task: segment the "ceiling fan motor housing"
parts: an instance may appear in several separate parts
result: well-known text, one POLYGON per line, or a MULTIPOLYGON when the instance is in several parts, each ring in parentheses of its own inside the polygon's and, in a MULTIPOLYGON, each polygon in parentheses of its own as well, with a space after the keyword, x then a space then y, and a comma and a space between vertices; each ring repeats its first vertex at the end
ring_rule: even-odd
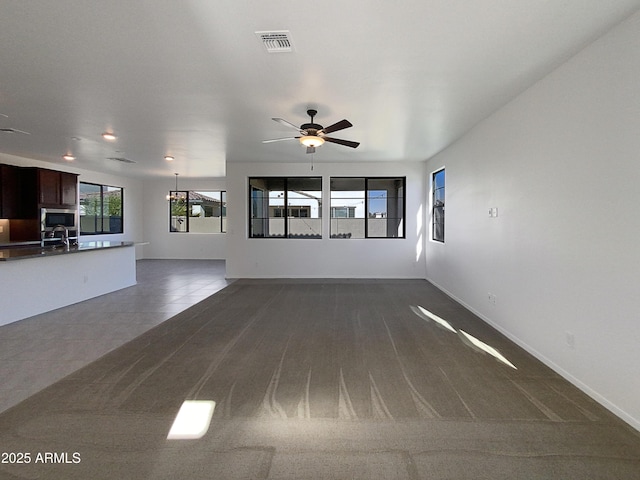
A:
POLYGON ((307 135, 315 135, 317 131, 321 130, 323 128, 322 125, 312 122, 317 113, 318 110, 310 109, 306 112, 311 118, 311 122, 300 125, 300 129, 307 131, 307 135))
POLYGON ((305 131, 310 135, 315 135, 317 132, 323 128, 322 125, 321 125, 314 123, 306 123, 301 125, 300 129, 305 131))

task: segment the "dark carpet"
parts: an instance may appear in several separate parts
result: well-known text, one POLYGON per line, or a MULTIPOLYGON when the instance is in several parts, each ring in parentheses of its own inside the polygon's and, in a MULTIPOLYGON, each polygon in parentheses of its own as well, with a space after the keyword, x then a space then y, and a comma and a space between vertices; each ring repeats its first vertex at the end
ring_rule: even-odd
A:
POLYGON ((0 415, 0 479, 465 479, 640 479, 640 434, 469 312, 423 280, 241 280, 0 415), (184 434, 199 438, 167 438, 183 402, 205 408, 216 404, 209 422, 206 412, 197 417, 204 430, 184 434))

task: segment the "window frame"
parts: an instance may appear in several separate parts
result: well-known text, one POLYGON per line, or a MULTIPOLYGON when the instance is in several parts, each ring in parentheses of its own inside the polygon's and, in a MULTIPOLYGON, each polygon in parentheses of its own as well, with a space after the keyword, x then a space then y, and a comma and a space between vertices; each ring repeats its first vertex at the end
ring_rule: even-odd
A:
MULTIPOLYGON (((78 227, 79 235, 85 236, 100 235, 115 235, 124 234, 124 200, 124 187, 120 187, 116 186, 83 181, 79 181, 79 211, 78 213, 79 223, 78 227), (105 193, 109 194, 105 190, 109 188, 120 190, 120 227, 119 231, 106 231, 102 229, 98 231, 97 226, 97 221, 98 215, 95 215, 96 220, 94 222, 96 230, 92 232, 87 232, 82 230, 82 218, 87 215, 82 215, 80 212, 83 206, 82 201, 82 184, 98 187, 100 188, 99 197, 99 211, 103 213, 105 204, 105 193)), ((105 217, 101 215, 102 223, 105 217)), ((111 219, 112 215, 107 217, 111 219)), ((103 222, 101 226, 105 226, 103 222)))
POLYGON ((431 241, 444 244, 445 242, 445 220, 446 216, 445 212, 446 196, 446 167, 441 167, 431 173, 431 177, 430 181, 431 187, 431 196, 430 200, 431 206, 431 219, 430 223, 431 233, 430 237, 431 241), (435 177, 442 174, 442 186, 436 188, 437 182, 435 177), (441 206, 437 204, 440 196, 442 197, 441 206), (440 212, 436 212, 439 207, 440 212), (441 234, 437 235, 439 231, 441 234))
POLYGON ((225 221, 227 217, 226 204, 227 190, 222 190, 200 189, 198 190, 192 189, 190 190, 170 190, 167 197, 168 201, 168 229, 169 233, 209 234, 226 234, 225 221), (210 232, 194 232, 190 231, 190 221, 192 209, 192 204, 190 198, 190 192, 198 194, 201 192, 214 193, 219 194, 220 200, 220 231, 210 232), (172 206, 176 199, 185 201, 185 212, 186 230, 172 230, 172 221, 173 217, 172 206))
MULTIPOLYGON (((322 205, 324 193, 323 192, 323 177, 315 175, 313 176, 250 176, 247 181, 248 189, 248 228, 247 235, 249 239, 264 239, 317 240, 323 238, 323 210, 322 205), (293 180, 315 180, 319 181, 319 186, 317 190, 321 194, 318 200, 318 217, 320 229, 320 234, 294 234, 290 232, 290 219, 315 219, 311 215, 311 207, 306 205, 289 205, 289 183, 293 180), (263 179, 274 181, 282 181, 283 202, 283 206, 271 206, 269 203, 269 197, 263 194, 271 190, 262 190, 256 187, 252 183, 253 180, 261 180, 263 179), (269 221, 272 218, 283 219, 283 235, 255 235, 253 231, 254 220, 265 220, 269 221), (260 199, 263 203, 266 198, 267 203, 266 205, 267 217, 253 217, 254 203, 254 192, 261 192, 260 199), (299 216, 289 215, 295 211, 298 211, 299 216), (302 216, 301 213, 304 210, 307 216, 302 216), (275 214, 271 218, 271 212, 275 214), (281 214, 277 217, 275 213, 281 214)), ((264 203, 262 207, 264 210, 264 203)))
POLYGON ((329 239, 406 239, 406 176, 331 176, 329 186, 329 209, 330 213, 329 224, 329 239), (377 180, 400 180, 402 183, 401 187, 402 195, 394 198, 398 199, 402 199, 401 207, 402 211, 402 217, 394 217, 401 223, 402 229, 402 234, 395 236, 372 236, 369 231, 370 221, 376 217, 370 217, 370 202, 371 198, 368 192, 377 190, 369 188, 371 183, 377 180), (335 219, 346 219, 361 220, 357 217, 334 217, 333 214, 338 207, 332 205, 333 195, 332 197, 331 181, 336 179, 364 180, 364 217, 360 219, 364 222, 364 237, 353 237, 337 232, 332 234, 331 227, 332 223, 331 220, 335 219))

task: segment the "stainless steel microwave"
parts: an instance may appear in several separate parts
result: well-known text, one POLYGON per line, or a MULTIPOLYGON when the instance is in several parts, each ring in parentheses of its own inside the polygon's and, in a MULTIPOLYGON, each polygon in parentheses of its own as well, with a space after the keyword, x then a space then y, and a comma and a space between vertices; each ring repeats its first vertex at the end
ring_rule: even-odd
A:
POLYGON ((64 209, 42 208, 41 211, 41 231, 45 232, 47 231, 51 231, 57 226, 62 226, 70 230, 77 230, 77 210, 69 209, 64 209))

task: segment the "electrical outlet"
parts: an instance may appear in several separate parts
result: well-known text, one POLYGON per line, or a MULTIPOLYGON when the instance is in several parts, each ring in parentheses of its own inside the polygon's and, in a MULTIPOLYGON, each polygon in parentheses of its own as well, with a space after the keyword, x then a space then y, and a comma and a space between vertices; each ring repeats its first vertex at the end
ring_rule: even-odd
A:
POLYGON ((496 295, 489 292, 488 295, 488 300, 490 304, 495 305, 496 305, 497 298, 496 295))

